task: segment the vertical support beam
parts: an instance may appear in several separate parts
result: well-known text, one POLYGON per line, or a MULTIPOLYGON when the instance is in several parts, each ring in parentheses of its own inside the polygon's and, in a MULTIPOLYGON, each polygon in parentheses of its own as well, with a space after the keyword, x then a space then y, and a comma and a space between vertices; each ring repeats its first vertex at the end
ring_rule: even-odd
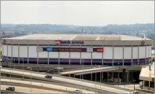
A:
MULTIPOLYGON (((80 52, 80 62, 81 70, 83 68, 82 65, 82 52, 80 52)), ((80 79, 82 79, 82 73, 80 76, 80 79)), ((81 48, 81 45, 80 46, 81 48)))
POLYGON ((18 65, 20 62, 20 47, 18 43, 18 65))
POLYGON ((126 79, 127 84, 129 81, 129 72, 131 71, 127 70, 126 71, 127 76, 126 79))
POLYGON ((97 81, 96 77, 97 79, 97 73, 95 73, 95 82, 97 81))
POLYGON ((131 47, 131 65, 133 65, 133 42, 132 40, 131 47))
POLYGON ((58 45, 59 50, 58 53, 58 66, 57 67, 58 73, 59 75, 59 71, 60 61, 60 45, 58 45))
POLYGON ((119 69, 118 72, 118 83, 119 81, 120 76, 119 78, 120 75, 119 74, 119 69))
MULTIPOLYGON (((123 46, 123 67, 124 65, 124 45, 123 46)), ((123 43, 124 44, 124 40, 123 43)))
POLYGON ((13 43, 11 43, 11 63, 14 63, 13 52, 13 43))
POLYGON ((145 86, 145 81, 143 79, 142 86, 143 90, 145 86))
POLYGON ((112 81, 114 78, 114 72, 112 72, 112 81))
POLYGON ((145 60, 144 64, 146 64, 146 56, 147 58, 146 54, 147 54, 146 48, 147 44, 146 46, 146 39, 145 41, 145 60))
MULTIPOLYGON (((49 50, 47 53, 48 61, 47 59, 48 63, 47 61, 48 64, 46 65, 49 65, 49 50)), ((50 46, 49 43, 49 39, 48 42, 48 46, 47 44, 48 48, 50 46)))
POLYGON ((9 57, 8 54, 8 43, 7 45, 7 64, 8 62, 9 57))
POLYGON ((140 65, 139 60, 139 44, 138 47, 138 65, 140 65))
MULTIPOLYGON (((71 65, 71 52, 69 51, 69 69, 71 65)), ((71 48, 71 45, 69 44, 69 48, 71 48)), ((71 41, 71 40, 70 40, 71 41)), ((70 43, 71 43, 71 42, 70 43)))
POLYGON ((103 76, 104 78, 104 72, 102 72, 102 83, 104 81, 103 76))
POLYGON ((148 90, 150 90, 150 80, 149 83, 148 90))
POLYGON ((112 50, 113 48, 112 53, 112 66, 114 66, 114 40, 113 43, 112 50))
POLYGON ((29 64, 29 40, 27 40, 27 64, 29 64))
POLYGON ((102 73, 100 71, 100 83, 103 81, 101 80, 102 78, 102 73))
MULTIPOLYGON (((39 63, 38 65, 39 61, 39 54, 38 56, 39 52, 37 50, 37 71, 40 71, 38 70, 39 68, 39 63)), ((38 41, 37 39, 37 48, 39 46, 38 41)))
POLYGON ((107 72, 107 82, 109 82, 109 72, 107 72))
MULTIPOLYGON (((103 65, 103 57, 104 55, 102 51, 102 53, 102 67, 103 65)), ((103 42, 102 40, 102 46, 104 52, 103 44, 103 42)))
MULTIPOLYGON (((93 65, 92 62, 93 64, 92 59, 93 59, 92 56, 93 52, 91 52, 91 67, 93 67, 93 65)), ((91 82, 93 79, 93 74, 91 72, 91 82)), ((92 43, 91 41, 91 46, 93 49, 92 43)))

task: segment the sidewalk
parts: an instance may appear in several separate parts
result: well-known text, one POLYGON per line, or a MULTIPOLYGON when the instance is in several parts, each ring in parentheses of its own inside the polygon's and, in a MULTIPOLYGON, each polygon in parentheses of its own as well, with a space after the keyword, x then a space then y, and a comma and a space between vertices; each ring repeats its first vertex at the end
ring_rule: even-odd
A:
MULTIPOLYGON (((124 85, 115 85, 113 86, 118 87, 124 89, 128 89, 132 91, 134 90, 134 84, 126 84, 124 85)), ((142 92, 144 93, 142 94, 153 93, 153 91, 151 90, 145 89, 147 88, 141 89, 139 86, 139 84, 135 84, 135 90, 142 92)))
MULTIPOLYGON (((134 90, 134 84, 124 84, 122 85, 114 85, 114 86, 126 89, 133 90, 134 90)), ((135 84, 135 89, 140 89, 139 84, 135 84)))

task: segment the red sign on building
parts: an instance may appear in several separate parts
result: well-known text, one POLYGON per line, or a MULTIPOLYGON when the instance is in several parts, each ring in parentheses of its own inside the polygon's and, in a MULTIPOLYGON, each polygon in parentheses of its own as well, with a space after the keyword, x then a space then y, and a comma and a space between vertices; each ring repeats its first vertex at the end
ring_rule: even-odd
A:
POLYGON ((103 48, 97 48, 97 52, 103 52, 103 48))
POLYGON ((102 48, 94 48, 93 50, 94 52, 98 52, 103 53, 104 49, 102 48))
POLYGON ((141 45, 145 45, 145 41, 143 41, 142 40, 141 45))
POLYGON ((56 40, 53 42, 57 45, 60 45, 60 40, 56 40))

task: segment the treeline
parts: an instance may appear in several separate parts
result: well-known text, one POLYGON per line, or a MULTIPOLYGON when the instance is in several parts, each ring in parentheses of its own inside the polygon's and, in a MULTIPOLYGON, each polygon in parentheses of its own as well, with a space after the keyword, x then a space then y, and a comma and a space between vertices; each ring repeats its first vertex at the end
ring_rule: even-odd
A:
POLYGON ((14 31, 16 35, 21 34, 26 34, 43 33, 62 33, 69 34, 67 33, 76 34, 82 33, 93 34, 121 34, 137 36, 142 36, 142 34, 144 34, 148 37, 152 39, 155 39, 154 25, 153 23, 149 23, 147 24, 137 24, 121 25, 113 24, 105 26, 80 26, 68 25, 64 25, 48 24, 1 24, 1 30, 4 31, 14 31))

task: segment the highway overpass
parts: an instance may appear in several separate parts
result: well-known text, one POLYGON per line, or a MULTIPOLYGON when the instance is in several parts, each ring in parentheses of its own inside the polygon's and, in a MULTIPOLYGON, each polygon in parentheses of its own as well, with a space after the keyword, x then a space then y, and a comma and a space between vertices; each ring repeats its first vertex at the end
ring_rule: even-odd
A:
POLYGON ((99 84, 95 82, 83 80, 79 80, 74 78, 74 79, 72 78, 59 76, 53 75, 52 79, 50 80, 51 79, 46 79, 45 76, 48 75, 52 75, 50 74, 45 73, 41 73, 25 70, 14 69, 4 68, 2 66, 1 71, 2 73, 11 74, 21 76, 29 77, 32 78, 30 77, 37 79, 45 80, 49 81, 53 81, 62 82, 75 85, 82 86, 90 90, 93 89, 100 91, 106 92, 117 93, 117 94, 124 93, 128 94, 130 92, 128 91, 119 89, 111 87, 106 86, 102 84, 99 84))

